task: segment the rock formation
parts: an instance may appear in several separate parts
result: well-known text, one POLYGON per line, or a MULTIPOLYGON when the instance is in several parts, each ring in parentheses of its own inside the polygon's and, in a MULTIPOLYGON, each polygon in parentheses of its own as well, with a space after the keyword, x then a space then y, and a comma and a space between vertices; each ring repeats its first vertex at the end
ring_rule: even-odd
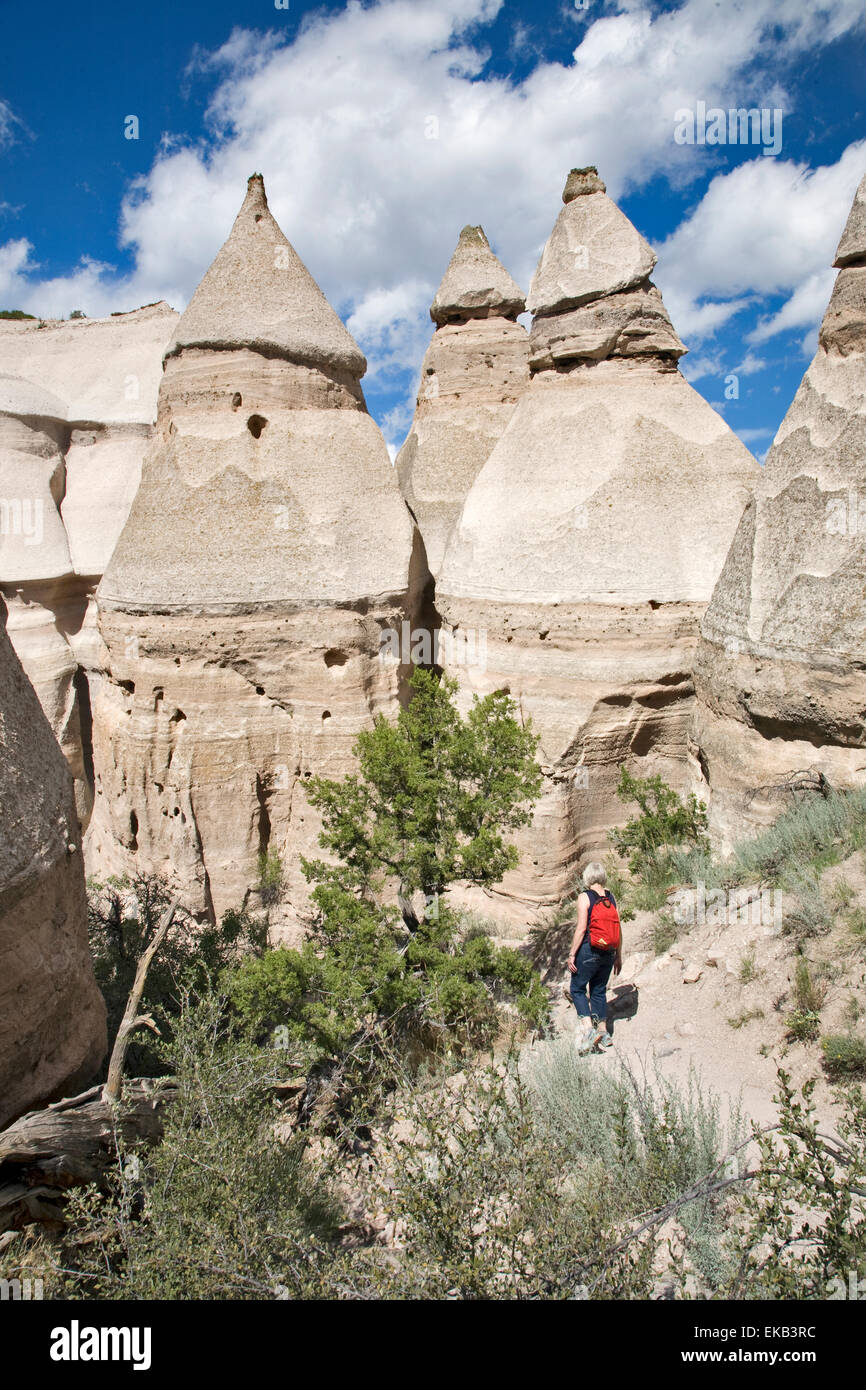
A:
POLYGON ((820 330, 818 348, 770 450, 754 496, 745 509, 703 623, 696 663, 697 699, 694 736, 699 788, 710 797, 711 824, 727 842, 747 823, 758 825, 778 814, 790 788, 810 784, 849 787, 866 781, 866 608, 866 227, 866 181, 863 177, 833 263, 840 269, 820 330))
MULTIPOLYGON (((94 978, 88 947, 84 873, 71 776, 50 727, 5 633, 6 608, 0 597, 0 1128, 30 1107, 64 1092, 71 1093, 88 1081, 100 1063, 106 1047, 105 1009, 94 978)), ((44 396, 31 404, 45 406, 44 396)))
POLYGON ((493 253, 481 227, 466 226, 462 229, 456 250, 431 305, 430 316, 437 326, 423 362, 413 426, 398 456, 397 469, 403 493, 417 521, 425 545, 430 571, 435 578, 439 572, 448 537, 471 485, 509 421, 518 397, 529 383, 527 331, 514 320, 526 308, 523 293, 493 253))
POLYGON ((153 427, 162 353, 178 317, 162 303, 96 320, 0 322, 0 584, 9 608, 8 633, 70 764, 74 776, 79 814, 86 823, 92 795, 90 757, 90 682, 98 681, 101 665, 93 593, 126 518, 139 482, 142 458, 153 427))
POLYGON ((531 383, 468 494, 446 552, 435 599, 445 627, 468 642, 450 661, 465 695, 507 687, 539 731, 547 784, 524 844, 523 865, 502 886, 519 910, 556 901, 570 872, 583 854, 604 847, 608 827, 624 818, 613 792, 622 762, 642 773, 660 771, 675 787, 686 785, 687 733, 693 698, 691 670, 698 625, 758 470, 756 462, 717 413, 689 386, 676 367, 683 349, 649 276, 656 260, 651 248, 610 199, 594 169, 571 172, 563 196, 564 205, 533 278, 528 304, 535 314, 530 336, 531 383))
POLYGON ((94 714, 95 804, 88 845, 89 863, 97 873, 131 865, 175 877, 190 908, 214 916, 245 901, 261 852, 277 850, 287 867, 292 910, 304 896, 298 854, 316 852, 316 826, 302 787, 312 772, 340 775, 351 766, 354 739, 375 713, 396 708, 399 669, 380 657, 383 628, 397 628, 410 613, 418 560, 410 577, 413 527, 380 431, 367 413, 360 382, 366 360, 273 219, 260 176, 255 175, 231 232, 182 316, 166 352, 155 436, 129 517, 98 591, 100 630, 109 650, 111 676, 97 696, 94 714))

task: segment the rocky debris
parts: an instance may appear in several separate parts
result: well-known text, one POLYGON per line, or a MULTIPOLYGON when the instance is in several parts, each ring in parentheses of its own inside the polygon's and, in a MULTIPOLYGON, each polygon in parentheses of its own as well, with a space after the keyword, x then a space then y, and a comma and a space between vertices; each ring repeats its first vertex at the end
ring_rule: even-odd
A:
POLYGON ((682 980, 683 984, 692 984, 696 983, 700 980, 703 973, 701 966, 695 964, 687 965, 683 973, 682 980))
POLYGON ((153 426, 162 353, 178 317, 166 304, 162 303, 96 320, 0 322, 0 585, 9 609, 8 634, 73 770, 79 818, 86 824, 92 797, 89 732, 90 706, 89 683, 100 679, 102 657, 95 620, 94 590, 121 531, 139 483, 142 460, 153 426))
POLYGON ((712 828, 726 846, 747 826, 761 826, 777 816, 782 798, 863 784, 866 735, 862 652, 866 635, 863 595, 866 578, 863 532, 866 514, 866 176, 861 183, 835 259, 839 272, 820 332, 818 348, 774 441, 752 498, 746 506, 704 620, 694 668, 697 697, 693 735, 695 785, 709 801, 712 828))
POLYGON ((475 478, 451 533, 435 591, 445 633, 485 634, 484 661, 454 661, 442 663, 460 682, 461 698, 507 688, 540 733, 546 783, 531 827, 521 838, 522 862, 493 898, 496 913, 516 915, 559 901, 575 863, 606 846, 608 829, 623 818, 615 787, 622 762, 660 774, 675 788, 686 789, 688 731, 693 699, 691 671, 698 626, 759 469, 721 417, 686 382, 675 365, 682 349, 649 276, 656 259, 650 247, 607 195, 594 169, 570 174, 562 210, 533 280, 528 303, 535 313, 530 339, 532 377, 497 444, 475 478))
POLYGON ((526 307, 523 293, 494 254, 481 227, 466 226, 462 229, 456 250, 431 305, 430 314, 437 327, 424 359, 413 424, 396 462, 401 488, 418 524, 431 575, 438 575, 449 535, 467 493, 511 417, 517 399, 529 382, 527 331, 514 320, 526 307))
POLYGON ((315 772, 338 777, 355 765, 351 750, 359 730, 397 706, 399 667, 381 658, 382 633, 411 617, 423 567, 413 553, 413 529, 381 434, 367 412, 360 384, 365 359, 272 218, 261 177, 254 175, 232 230, 177 326, 165 358, 154 441, 145 461, 140 489, 98 591, 99 621, 111 665, 94 705, 95 808, 87 842, 88 861, 97 872, 118 872, 132 866, 174 878, 189 909, 213 917, 246 901, 262 852, 277 851, 286 867, 290 925, 305 893, 299 855, 317 853, 318 822, 304 798, 304 781, 315 772))
POLYGON ((0 598, 0 1124, 69 1087, 89 1081, 106 1048, 105 1008, 95 981, 88 946, 85 885, 71 775, 49 725, 5 632, 5 606, 0 598))

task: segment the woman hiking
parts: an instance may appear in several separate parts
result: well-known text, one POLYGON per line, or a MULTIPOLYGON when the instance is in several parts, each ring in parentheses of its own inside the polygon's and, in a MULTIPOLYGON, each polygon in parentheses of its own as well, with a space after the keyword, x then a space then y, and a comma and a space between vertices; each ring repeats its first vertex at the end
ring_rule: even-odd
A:
POLYGON ((603 864, 592 861, 584 870, 583 881, 586 886, 577 899, 577 921, 568 961, 571 976, 570 993, 578 1015, 577 1047, 580 1053, 611 1047, 612 1041, 606 1030, 607 1007, 606 996, 607 984, 613 970, 618 976, 622 967, 622 933, 615 900, 607 888, 607 877, 603 864))

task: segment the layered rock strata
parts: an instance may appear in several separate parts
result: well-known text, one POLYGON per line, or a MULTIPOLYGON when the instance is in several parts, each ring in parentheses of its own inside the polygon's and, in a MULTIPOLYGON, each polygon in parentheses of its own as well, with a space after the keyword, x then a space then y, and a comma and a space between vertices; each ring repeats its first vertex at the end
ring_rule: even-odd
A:
POLYGON ((866 375, 866 176, 861 182, 833 264, 840 270, 820 329, 818 348, 776 436, 751 501, 745 509, 703 623, 695 670, 697 694, 694 734, 697 785, 709 801, 713 828, 729 844, 746 825, 760 826, 776 816, 800 785, 851 787, 866 781, 866 375))
POLYGON ((103 665, 95 619, 94 591, 125 521, 139 482, 142 458, 152 433, 162 353, 178 317, 163 303, 93 321, 0 321, 0 586, 9 607, 8 633, 71 766, 79 814, 86 824, 92 797, 90 738, 91 684, 100 680, 103 665))
POLYGON ((191 909, 215 916, 243 903, 256 879, 259 855, 276 851, 286 867, 290 924, 305 896, 298 855, 316 853, 317 822, 306 801, 303 784, 314 772, 340 776, 353 765, 352 744, 375 713, 395 711, 401 670, 381 655, 384 634, 410 617, 420 560, 412 557, 413 527, 381 434, 368 414, 360 384, 366 360, 273 219, 260 176, 253 176, 233 230, 185 310, 166 353, 155 436, 134 504, 98 591, 101 632, 110 654, 111 680, 100 690, 94 715, 96 803, 88 844, 89 861, 98 872, 135 864, 177 880, 191 909))
POLYGON ((657 771, 678 788, 687 783, 687 736, 693 698, 691 671, 698 626, 758 470, 755 461, 717 413, 689 386, 676 367, 684 349, 649 278, 656 259, 650 247, 607 195, 595 169, 570 173, 560 214, 533 279, 528 302, 535 315, 530 336, 531 383, 468 494, 446 551, 436 599, 446 630, 464 641, 451 665, 467 700, 472 693, 507 687, 539 731, 546 784, 531 828, 524 837, 522 866, 503 884, 503 905, 517 912, 553 903, 585 854, 604 848, 608 829, 627 814, 613 793, 622 763, 643 774, 657 771))
POLYGON ((424 543, 431 575, 438 576, 449 535, 471 485, 510 420, 516 401, 529 382, 527 332, 515 319, 526 307, 523 293, 494 254, 481 227, 466 226, 461 232, 457 246, 431 306, 430 314, 436 328, 422 365, 421 380, 412 427, 396 461, 402 491, 417 521, 424 543))

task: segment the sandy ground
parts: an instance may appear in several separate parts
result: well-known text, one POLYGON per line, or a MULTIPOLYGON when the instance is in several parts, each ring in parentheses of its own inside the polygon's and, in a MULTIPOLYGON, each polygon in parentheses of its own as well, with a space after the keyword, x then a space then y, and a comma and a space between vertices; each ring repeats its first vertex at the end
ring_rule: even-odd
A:
MULTIPOLYGON (((617 1054, 638 1068, 654 1065, 659 1074, 686 1085, 691 1071, 726 1104, 739 1102, 747 1117, 762 1126, 776 1121, 777 1068, 782 1065, 798 1086, 809 1077, 819 1077, 814 1099, 821 1121, 832 1128, 837 1090, 823 1078, 819 1043, 787 1042, 785 1035, 796 963, 795 942, 781 930, 789 900, 783 898, 772 904, 765 898, 763 921, 758 908, 750 908, 745 922, 728 910, 724 922, 706 920, 688 928, 664 955, 654 956, 650 935, 655 914, 641 913, 624 927, 624 963, 621 978, 611 979, 609 994, 621 983, 635 983, 640 993, 636 1017, 614 1023, 614 1047, 596 1057, 598 1066, 614 1066, 617 1054)), ((827 997, 821 1011, 822 1033, 845 1030, 844 1011, 853 995, 866 1007, 863 957, 852 945, 850 931, 841 919, 829 934, 806 942, 805 950, 814 978, 824 985, 827 997)), ((821 888, 827 895, 841 878, 856 892, 855 902, 866 906, 866 879, 859 855, 825 873, 821 888)), ((554 1020, 557 1031, 576 1033, 576 1013, 567 996, 568 980, 564 970, 561 985, 554 988, 554 1020)))

